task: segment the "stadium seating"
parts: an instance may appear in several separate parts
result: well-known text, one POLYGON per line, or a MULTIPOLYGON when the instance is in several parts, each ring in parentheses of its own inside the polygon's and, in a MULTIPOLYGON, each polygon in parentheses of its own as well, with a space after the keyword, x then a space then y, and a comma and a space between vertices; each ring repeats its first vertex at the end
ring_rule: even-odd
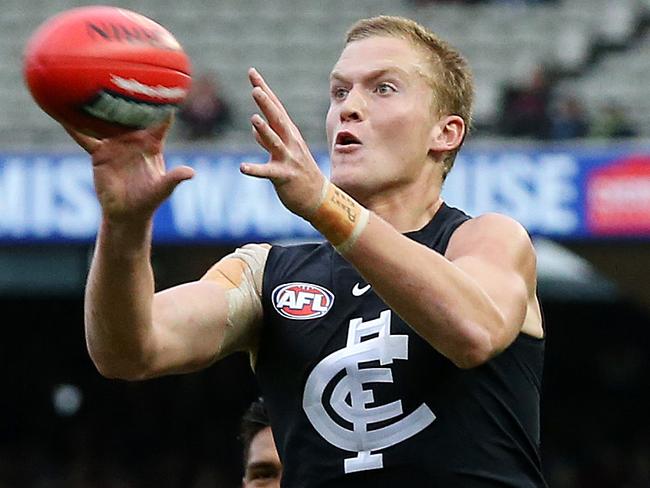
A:
POLYGON ((594 113, 602 106, 609 101, 614 101, 620 103, 636 126, 639 133, 647 136, 650 132, 650 100, 648 96, 647 80, 650 79, 650 36, 646 35, 639 42, 622 52, 609 53, 597 62, 595 66, 579 78, 567 80, 560 84, 559 90, 580 95, 585 101, 586 106, 594 113))
MULTIPOLYGON (((246 68, 251 65, 257 66, 284 101, 310 143, 324 143, 324 115, 327 105, 327 75, 342 45, 345 29, 357 18, 383 13, 411 16, 447 38, 468 57, 475 72, 477 87, 476 119, 486 125, 492 121, 498 106, 501 85, 524 79, 538 62, 549 62, 566 70, 579 72, 586 67, 595 46, 621 46, 576 78, 562 84, 562 89, 578 91, 592 107, 605 96, 615 96, 631 108, 632 115, 647 135, 650 131, 650 111, 646 109, 646 76, 650 71, 650 40, 626 48, 639 24, 650 10, 649 0, 564 0, 546 4, 514 5, 510 2, 488 2, 474 6, 435 3, 425 7, 403 0, 329 0, 325 2, 318 0, 224 0, 216 3, 206 0, 133 0, 128 6, 159 21, 173 31, 191 56, 196 71, 212 70, 217 72, 226 95, 231 98, 235 109, 235 127, 224 136, 224 145, 251 144, 247 120, 254 109, 246 80, 246 68)), ((74 0, 4 0, 0 26, 0 103, 4 110, 0 122, 0 143, 5 147, 40 144, 55 145, 68 144, 67 135, 31 101, 22 81, 21 54, 27 37, 47 16, 82 3, 74 0)), ((107 0, 105 4, 124 4, 114 0, 107 0)))

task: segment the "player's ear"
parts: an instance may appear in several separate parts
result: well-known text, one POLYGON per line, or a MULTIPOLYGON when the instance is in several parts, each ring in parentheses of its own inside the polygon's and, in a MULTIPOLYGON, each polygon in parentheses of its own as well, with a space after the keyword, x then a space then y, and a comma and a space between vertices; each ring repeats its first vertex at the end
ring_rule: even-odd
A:
POLYGON ((464 120, 459 115, 449 115, 441 118, 433 127, 430 135, 429 150, 435 153, 447 152, 457 149, 461 144, 465 135, 466 129, 464 120))

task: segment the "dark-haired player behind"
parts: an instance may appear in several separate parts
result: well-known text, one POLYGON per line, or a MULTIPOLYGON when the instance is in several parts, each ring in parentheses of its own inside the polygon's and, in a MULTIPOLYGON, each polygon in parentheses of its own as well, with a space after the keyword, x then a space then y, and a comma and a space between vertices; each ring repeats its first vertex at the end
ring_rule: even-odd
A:
POLYGON ((282 474, 282 466, 277 451, 263 399, 260 398, 252 402, 242 417, 240 437, 243 445, 244 474, 242 482, 242 488, 279 488, 282 474))

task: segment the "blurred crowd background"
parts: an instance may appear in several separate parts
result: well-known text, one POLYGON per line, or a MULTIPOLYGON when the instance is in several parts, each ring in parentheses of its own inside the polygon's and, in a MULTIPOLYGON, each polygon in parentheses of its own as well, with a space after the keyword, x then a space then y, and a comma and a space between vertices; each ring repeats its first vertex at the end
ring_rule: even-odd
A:
MULTIPOLYGON (((160 22, 174 33, 193 60, 194 80, 191 95, 180 110, 169 141, 171 150, 255 151, 248 120, 254 110, 246 77, 247 67, 256 66, 276 90, 312 148, 325 148, 324 118, 328 101, 328 74, 342 46, 346 28, 359 18, 379 14, 405 15, 419 21, 459 48, 471 62, 477 85, 475 122, 467 147, 544 149, 552 152, 569 144, 580 152, 625 147, 638 157, 634 172, 650 175, 650 88, 650 2, 643 0, 135 0, 101 2, 133 9, 160 22)), ((259 392, 245 356, 234 356, 199 373, 134 383, 104 379, 95 371, 86 352, 83 333, 83 283, 92 242, 16 239, 2 226, 11 180, 0 178, 0 302, 4 311, 0 357, 0 488, 229 488, 239 486, 242 474, 239 417, 259 392)), ((544 468, 551 488, 646 488, 650 486, 650 302, 650 226, 636 234, 568 237, 557 242, 539 235, 540 259, 540 294, 548 335, 542 410, 542 447, 544 468)), ((62 129, 33 103, 22 81, 21 56, 28 34, 47 18, 70 7, 94 3, 69 0, 1 0, 0 23, 0 155, 76 151, 62 129)), ((160 288, 199 277, 206 268, 241 242, 232 237, 211 242, 155 245, 154 264, 160 288)), ((650 184, 634 187, 644 193, 650 213, 650 184)))
MULTIPOLYGON (((172 31, 192 58, 196 84, 175 132, 177 142, 220 138, 222 146, 238 147, 250 144, 248 118, 253 109, 246 79, 246 68, 254 65, 277 91, 311 144, 324 144, 323 117, 327 107, 328 74, 340 51, 346 29, 358 18, 383 13, 409 16, 425 24, 460 49, 470 62, 476 77, 475 138, 514 137, 541 139, 604 138, 650 134, 650 110, 646 82, 650 69, 650 38, 645 34, 648 21, 647 0, 356 0, 329 0, 326 5, 319 0, 131 0, 127 5, 116 0, 102 3, 124 6, 154 18, 172 31)), ((26 144, 69 144, 66 136, 39 110, 23 87, 20 61, 27 36, 45 19, 67 8, 92 3, 76 0, 3 0, 0 68, 0 99, 5 115, 0 122, 0 143, 21 147, 26 144)))

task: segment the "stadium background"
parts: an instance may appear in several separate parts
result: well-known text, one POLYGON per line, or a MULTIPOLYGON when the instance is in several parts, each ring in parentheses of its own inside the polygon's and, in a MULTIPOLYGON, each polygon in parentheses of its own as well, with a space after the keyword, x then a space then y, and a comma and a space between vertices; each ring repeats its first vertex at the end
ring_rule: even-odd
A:
MULTIPOLYGON (((548 335, 542 423, 543 460, 550 486, 558 488, 650 487, 649 375, 650 329, 650 144, 650 101, 647 84, 650 69, 649 4, 643 0, 567 0, 551 2, 486 1, 476 4, 374 0, 239 0, 137 0, 105 3, 127 7, 154 18, 174 32, 193 60, 195 72, 215 71, 234 108, 233 127, 214 142, 189 144, 173 132, 167 157, 171 164, 186 162, 199 169, 196 181, 188 182, 159 213, 153 259, 159 288, 199 277, 208 266, 243 241, 314 239, 313 231, 281 209, 268 185, 238 176, 237 160, 264 157, 251 142, 247 118, 253 111, 245 74, 249 64, 259 68, 284 101, 326 170, 323 121, 327 100, 327 75, 341 47, 345 29, 357 18, 381 13, 409 15, 437 31, 466 53, 476 73, 478 94, 476 128, 444 190, 448 201, 474 213, 498 209, 521 219, 533 236, 540 256, 540 294, 548 335), (556 142, 504 138, 495 130, 501 85, 524 80, 540 61, 548 64, 559 74, 557 92, 579 94, 591 112, 607 97, 621 101, 638 130, 638 139, 556 142)), ((241 457, 237 434, 239 416, 258 392, 244 356, 234 356, 200 373, 134 383, 103 379, 92 367, 83 343, 82 294, 97 219, 87 158, 67 140, 63 130, 37 108, 24 88, 20 71, 22 50, 29 33, 49 16, 74 6, 90 3, 65 0, 1 0, 0 23, 0 302, 3 307, 0 383, 0 487, 233 487, 239 484, 241 457)))

